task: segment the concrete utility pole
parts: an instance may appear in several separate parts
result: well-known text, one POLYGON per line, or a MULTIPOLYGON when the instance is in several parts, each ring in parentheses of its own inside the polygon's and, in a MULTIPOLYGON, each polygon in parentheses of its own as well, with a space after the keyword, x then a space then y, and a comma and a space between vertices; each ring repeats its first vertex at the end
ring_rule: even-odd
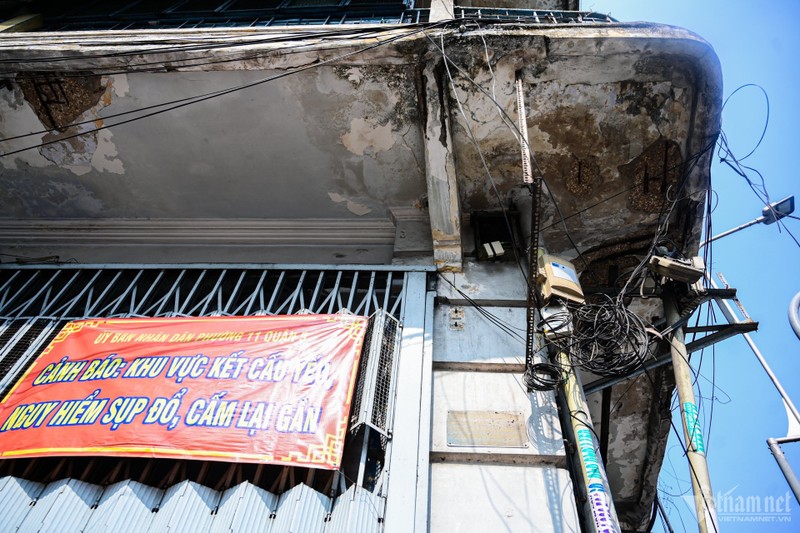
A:
POLYGON ((573 440, 576 450, 584 493, 587 499, 584 507, 586 511, 586 529, 594 533, 619 533, 621 530, 611 494, 607 477, 599 451, 598 444, 581 383, 568 354, 564 352, 558 352, 558 364, 564 371, 563 391, 565 398, 573 440))
MULTIPOLYGON (((692 375, 687 354, 682 326, 673 332, 670 342, 673 366, 678 394, 687 452, 693 489, 699 529, 701 533, 718 532, 718 524, 709 473, 705 453, 705 446, 694 393, 692 375)), ((674 293, 666 293, 663 300, 667 320, 671 325, 681 320, 674 293)))

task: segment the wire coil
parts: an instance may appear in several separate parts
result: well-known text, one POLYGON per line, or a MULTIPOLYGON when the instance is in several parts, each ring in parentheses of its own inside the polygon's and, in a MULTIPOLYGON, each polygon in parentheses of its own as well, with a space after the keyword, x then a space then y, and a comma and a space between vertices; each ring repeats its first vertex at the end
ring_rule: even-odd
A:
POLYGON ((604 302, 592 304, 586 304, 575 310, 573 318, 573 336, 570 343, 570 352, 576 365, 599 376, 608 377, 625 376, 641 366, 648 354, 649 338, 644 322, 634 313, 629 310, 618 300, 606 297, 604 302))

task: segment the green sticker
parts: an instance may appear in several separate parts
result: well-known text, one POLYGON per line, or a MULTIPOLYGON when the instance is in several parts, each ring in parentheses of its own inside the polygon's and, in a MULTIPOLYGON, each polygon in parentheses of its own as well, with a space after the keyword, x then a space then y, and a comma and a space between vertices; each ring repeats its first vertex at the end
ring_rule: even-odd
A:
POLYGON ((698 410, 696 405, 691 402, 684 402, 683 407, 687 432, 689 436, 689 447, 695 451, 704 455, 705 455, 705 448, 702 433, 702 427, 698 420, 698 410))

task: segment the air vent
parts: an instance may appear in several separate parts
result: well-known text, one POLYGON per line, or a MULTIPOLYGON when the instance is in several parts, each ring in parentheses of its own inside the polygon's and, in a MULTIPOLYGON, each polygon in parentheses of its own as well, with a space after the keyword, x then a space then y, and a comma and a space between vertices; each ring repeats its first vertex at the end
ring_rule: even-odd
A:
POLYGON ((364 344, 350 419, 350 429, 353 433, 362 425, 366 425, 382 434, 386 438, 391 437, 391 423, 395 390, 395 380, 397 372, 400 333, 401 327, 398 321, 386 312, 379 310, 370 318, 364 344))

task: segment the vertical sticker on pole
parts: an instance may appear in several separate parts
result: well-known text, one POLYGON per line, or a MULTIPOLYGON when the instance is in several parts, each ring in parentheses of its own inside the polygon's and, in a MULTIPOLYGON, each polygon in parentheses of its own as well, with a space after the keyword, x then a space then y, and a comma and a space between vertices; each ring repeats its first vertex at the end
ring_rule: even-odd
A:
POLYGON ((589 429, 581 428, 576 431, 579 450, 587 479, 587 494, 592 515, 597 531, 604 533, 616 533, 618 530, 610 509, 610 495, 606 490, 605 479, 602 473, 602 466, 599 462, 595 450, 593 437, 589 429))
POLYGON ((697 406, 691 402, 684 402, 683 405, 684 415, 687 433, 689 441, 689 450, 705 455, 706 452, 702 432, 702 427, 699 422, 697 406))

